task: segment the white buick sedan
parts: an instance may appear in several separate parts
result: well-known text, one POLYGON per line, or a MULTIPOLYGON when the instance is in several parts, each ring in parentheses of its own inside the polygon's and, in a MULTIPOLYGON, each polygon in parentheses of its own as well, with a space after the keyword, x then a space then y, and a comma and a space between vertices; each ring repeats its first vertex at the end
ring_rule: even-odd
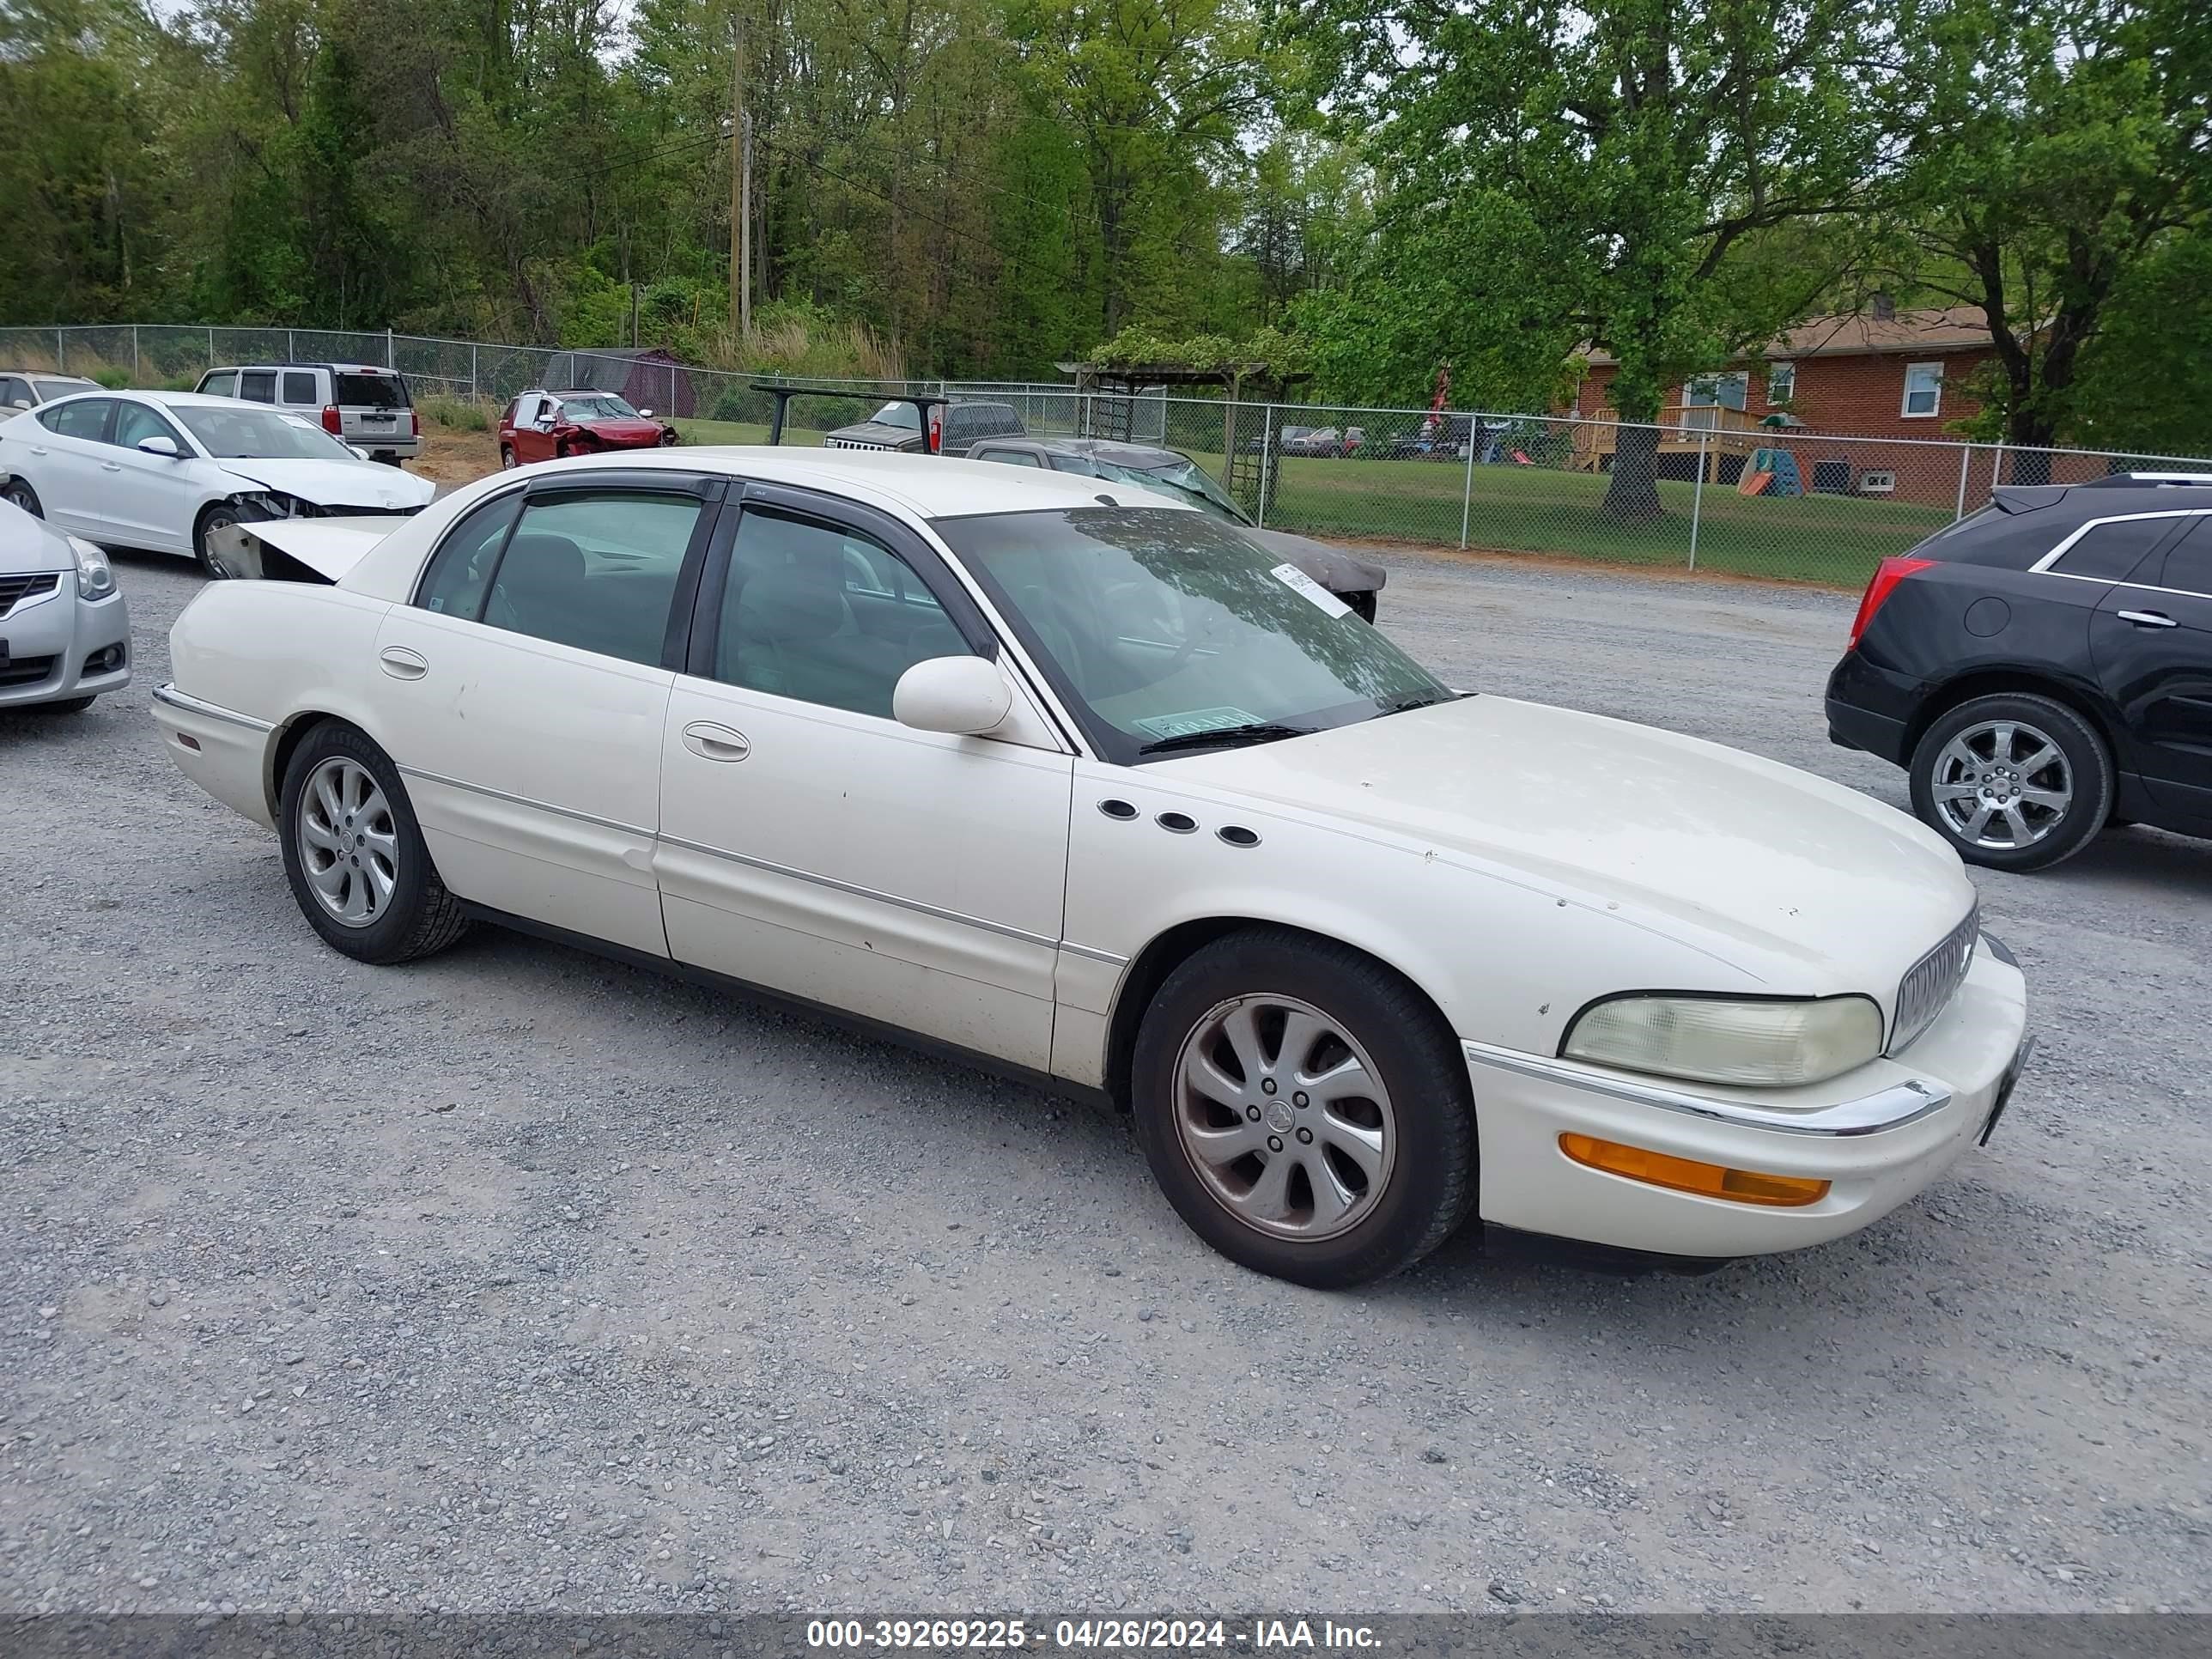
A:
POLYGON ((155 715, 178 765, 216 797, 278 832, 289 884, 309 924, 338 951, 392 964, 446 947, 481 919, 827 1011, 1125 1106, 1166 1196, 1199 1235, 1237 1262, 1310 1285, 1344 1287, 1404 1267, 1475 1215, 1484 1223, 1691 1265, 1835 1239, 1908 1200, 1994 1126, 2025 1054, 2023 977, 1978 925, 1974 890, 1954 854, 1910 817, 1785 766, 1653 729, 1446 686, 1310 579, 1216 520, 1131 486, 935 458, 773 449, 644 453, 551 464, 483 480, 407 520, 263 522, 240 562, 270 578, 211 586, 178 621, 155 715))

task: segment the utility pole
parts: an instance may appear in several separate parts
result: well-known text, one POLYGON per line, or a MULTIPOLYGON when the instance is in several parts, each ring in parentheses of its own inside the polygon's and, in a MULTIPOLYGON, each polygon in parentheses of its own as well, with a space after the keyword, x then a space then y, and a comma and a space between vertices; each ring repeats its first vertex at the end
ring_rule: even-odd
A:
POLYGON ((740 347, 750 337, 750 143, 744 83, 745 50, 744 19, 741 11, 732 13, 733 46, 731 118, 731 191, 732 237, 730 252, 731 323, 740 347))

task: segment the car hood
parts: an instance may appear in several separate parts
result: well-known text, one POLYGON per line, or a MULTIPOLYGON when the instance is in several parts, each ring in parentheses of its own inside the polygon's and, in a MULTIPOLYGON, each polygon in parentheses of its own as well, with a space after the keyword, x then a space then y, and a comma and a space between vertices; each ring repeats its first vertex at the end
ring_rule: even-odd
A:
POLYGON ((1247 526, 1244 533, 1261 546, 1294 563, 1334 593, 1380 591, 1387 583, 1387 570, 1356 556, 1344 548, 1305 537, 1274 530, 1247 526))
POLYGON ((844 444, 918 451, 923 448, 922 434, 913 428, 869 421, 838 428, 826 434, 825 444, 844 444))
POLYGON ((663 434, 663 426, 658 422, 643 418, 618 418, 578 422, 579 426, 605 441, 619 444, 658 443, 663 434))
POLYGON ((1499 875, 1662 933, 1780 994, 1865 991, 1887 1002, 1905 970, 1960 922, 1975 899, 1960 860, 1933 832, 1903 813, 1814 775, 1717 744, 1609 718, 1484 695, 1273 744, 1200 754, 1159 764, 1162 774, 1323 814, 1374 839, 1499 875))
POLYGON ((0 576, 68 571, 75 567, 75 556, 62 534, 8 501, 0 501, 0 576))
POLYGON ((346 506, 392 510, 428 505, 436 491, 434 483, 392 466, 366 461, 227 458, 217 463, 225 470, 252 483, 324 507, 346 506))

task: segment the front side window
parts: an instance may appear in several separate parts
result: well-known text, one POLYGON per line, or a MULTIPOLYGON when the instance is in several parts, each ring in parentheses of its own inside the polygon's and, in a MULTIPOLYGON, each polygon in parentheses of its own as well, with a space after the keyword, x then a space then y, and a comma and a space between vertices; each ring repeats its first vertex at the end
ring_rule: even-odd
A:
POLYGON ((176 416, 212 457, 359 461, 350 448, 302 416, 276 410, 213 405, 179 406, 176 416))
POLYGON ((2113 521, 2092 526, 2058 559, 2052 568, 2065 575, 2094 577, 2120 582, 2131 577, 2145 556, 2172 530, 2174 520, 2166 518, 2143 518, 2113 521))
POLYGON ((108 398, 76 398, 39 410, 36 418, 56 434, 91 441, 103 441, 113 404, 108 398))
POLYGON ((245 370, 240 373, 240 397, 246 400, 266 404, 275 402, 276 373, 272 370, 245 370))
POLYGON ((973 653, 927 586, 907 562, 878 542, 842 527, 769 510, 747 508, 733 546, 711 666, 714 678, 729 684, 885 719, 891 718, 893 690, 908 668, 929 658, 973 653))
POLYGON ((1919 363, 1906 366, 1901 414, 1907 417, 1929 417, 1939 414, 1943 376, 1942 363, 1919 363))
POLYGON ((1450 698, 1449 690, 1297 568, 1224 523, 1188 509, 1098 507, 938 520, 934 526, 1045 663, 1103 755, 1125 763, 1152 753, 1267 738, 1356 723, 1386 713, 1450 698))
POLYGON ((210 374, 204 378, 198 389, 204 395, 230 398, 237 396, 238 375, 237 371, 223 371, 210 374))
POLYGON ((417 593, 416 605, 428 611, 474 621, 481 619, 484 599, 508 532, 520 508, 522 491, 515 490, 483 503, 470 511, 450 530, 434 555, 417 593))
POLYGON ((143 404, 119 401, 111 442, 119 447, 135 449, 139 443, 152 437, 164 437, 177 444, 180 453, 189 454, 190 451, 170 424, 153 410, 143 404))
POLYGON ((687 494, 607 489, 528 501, 499 562, 483 607, 483 620, 492 626, 639 664, 655 665, 662 660, 670 614, 684 559, 705 505, 698 496, 687 494))
POLYGON ((304 406, 319 404, 318 377, 313 371, 288 371, 282 375, 282 402, 288 405, 304 406))
POLYGON ((1041 463, 1036 456, 1025 451, 1006 449, 994 449, 977 458, 985 460, 1033 468, 1040 468, 1041 463))

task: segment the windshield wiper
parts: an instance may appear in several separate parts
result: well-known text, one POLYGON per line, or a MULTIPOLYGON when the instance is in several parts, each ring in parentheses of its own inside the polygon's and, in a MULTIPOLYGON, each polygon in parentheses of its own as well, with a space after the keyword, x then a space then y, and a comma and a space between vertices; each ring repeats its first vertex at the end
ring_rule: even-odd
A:
POLYGON ((1214 745, 1243 745, 1312 734, 1315 729, 1269 722, 1251 722, 1170 736, 1140 745, 1137 752, 1141 755, 1214 745))
POLYGON ((1417 693, 1385 705, 1380 712, 1386 714, 1407 712, 1459 699, 1467 693, 1447 692, 1440 695, 1417 693))

